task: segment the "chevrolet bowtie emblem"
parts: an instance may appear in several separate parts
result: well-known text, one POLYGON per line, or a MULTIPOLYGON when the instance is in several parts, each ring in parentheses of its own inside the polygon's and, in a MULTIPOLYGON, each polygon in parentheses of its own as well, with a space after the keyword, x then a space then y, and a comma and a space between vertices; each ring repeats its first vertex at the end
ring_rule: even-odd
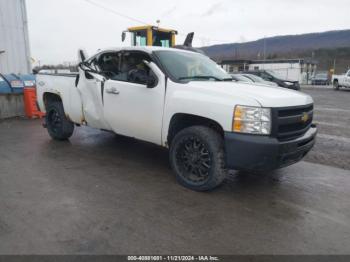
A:
POLYGON ((302 114, 301 120, 304 124, 305 123, 309 120, 309 117, 308 113, 303 112, 305 113, 302 114))

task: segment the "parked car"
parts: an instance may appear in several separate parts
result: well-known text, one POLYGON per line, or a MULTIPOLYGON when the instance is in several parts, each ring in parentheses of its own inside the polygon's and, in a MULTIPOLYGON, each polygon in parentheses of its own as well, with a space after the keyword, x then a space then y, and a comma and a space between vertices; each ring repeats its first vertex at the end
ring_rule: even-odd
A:
POLYGON ((247 74, 251 74, 256 75, 264 79, 264 80, 276 83, 278 86, 294 90, 300 90, 300 85, 298 81, 293 81, 281 79, 280 76, 276 75, 273 71, 267 70, 257 70, 253 71, 246 71, 241 73, 247 74))
POLYGON ((342 87, 346 88, 350 88, 350 70, 348 70, 346 74, 340 75, 333 75, 332 80, 333 85, 335 89, 335 90, 339 90, 342 87))
POLYGON ((252 74, 243 74, 243 76, 250 79, 255 83, 257 83, 265 85, 277 87, 278 85, 276 83, 269 81, 267 81, 260 77, 256 75, 252 74))
POLYGON ((248 83, 254 83, 254 81, 252 79, 248 78, 241 74, 231 74, 232 79, 237 82, 248 83))
POLYGON ((317 74, 313 77, 312 77, 311 81, 312 85, 328 85, 330 84, 330 80, 328 74, 329 73, 319 73, 317 74))
POLYGON ((271 170, 287 166, 300 161, 314 145, 317 129, 313 124, 313 101, 311 97, 303 93, 266 86, 233 82, 231 77, 213 61, 201 54, 172 48, 150 47, 121 48, 104 50, 89 58, 83 51, 79 51, 79 73, 75 75, 59 75, 37 74, 37 99, 41 111, 46 112, 45 126, 53 139, 60 140, 68 139, 73 133, 75 126, 85 125, 146 141, 169 148, 170 164, 179 183, 191 189, 199 191, 211 190, 222 183, 226 176, 228 169, 247 170, 271 170))

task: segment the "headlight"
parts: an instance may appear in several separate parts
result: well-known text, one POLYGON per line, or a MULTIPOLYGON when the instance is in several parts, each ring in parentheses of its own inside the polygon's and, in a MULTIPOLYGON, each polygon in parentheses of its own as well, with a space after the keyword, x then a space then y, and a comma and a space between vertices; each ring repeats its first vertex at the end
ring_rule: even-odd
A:
POLYGON ((234 132, 252 134, 269 135, 271 132, 271 109, 267 108, 263 108, 246 106, 240 106, 236 106, 234 111, 232 131, 234 132))

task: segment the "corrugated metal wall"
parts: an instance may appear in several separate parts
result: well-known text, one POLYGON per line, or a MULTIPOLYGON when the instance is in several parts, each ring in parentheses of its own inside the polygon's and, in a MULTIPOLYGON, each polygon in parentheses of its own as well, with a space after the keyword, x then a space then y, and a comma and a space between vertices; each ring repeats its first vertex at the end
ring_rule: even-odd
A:
POLYGON ((5 74, 13 73, 22 74, 27 74, 31 72, 31 67, 29 43, 27 19, 25 0, 0 0, 0 73, 5 74))

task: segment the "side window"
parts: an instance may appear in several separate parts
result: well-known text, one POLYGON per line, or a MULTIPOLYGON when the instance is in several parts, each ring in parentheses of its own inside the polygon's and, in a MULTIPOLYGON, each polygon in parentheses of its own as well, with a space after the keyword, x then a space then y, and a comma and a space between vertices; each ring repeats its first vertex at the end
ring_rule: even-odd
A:
POLYGON ((130 83, 146 84, 149 76, 151 73, 151 71, 147 65, 143 62, 144 60, 148 61, 152 61, 149 55, 145 53, 139 52, 124 52, 122 56, 120 71, 121 81, 132 82, 130 83))
POLYGON ((91 68, 97 71, 99 71, 99 70, 96 58, 92 60, 89 64, 91 68))
POLYGON ((258 72, 256 75, 264 79, 264 80, 268 80, 268 78, 266 74, 262 72, 258 72))
POLYGON ((164 32, 153 30, 153 46, 170 47, 171 40, 172 36, 170 33, 166 32, 164 32))
POLYGON ((133 42, 134 46, 146 46, 147 44, 147 30, 143 30, 136 33, 133 33, 133 42))
POLYGON ((347 75, 349 78, 350 76, 350 69, 347 75))
MULTIPOLYGON (((94 70, 99 71, 100 71, 98 67, 97 69, 96 61, 97 63, 96 59, 91 60, 87 61, 88 66, 94 70)), ((94 78, 90 73, 86 72, 85 73, 85 77, 86 79, 93 80, 94 78)), ((76 83, 76 87, 79 81, 77 76, 76 83)))
POLYGON ((259 76, 262 77, 264 80, 271 81, 273 80, 273 77, 270 75, 266 73, 263 73, 259 76))
POLYGON ((121 54, 117 52, 112 52, 114 53, 106 53, 101 55, 96 62, 95 66, 98 71, 99 71, 111 79, 116 80, 120 79, 120 69, 119 71, 121 58, 120 59, 121 54))

